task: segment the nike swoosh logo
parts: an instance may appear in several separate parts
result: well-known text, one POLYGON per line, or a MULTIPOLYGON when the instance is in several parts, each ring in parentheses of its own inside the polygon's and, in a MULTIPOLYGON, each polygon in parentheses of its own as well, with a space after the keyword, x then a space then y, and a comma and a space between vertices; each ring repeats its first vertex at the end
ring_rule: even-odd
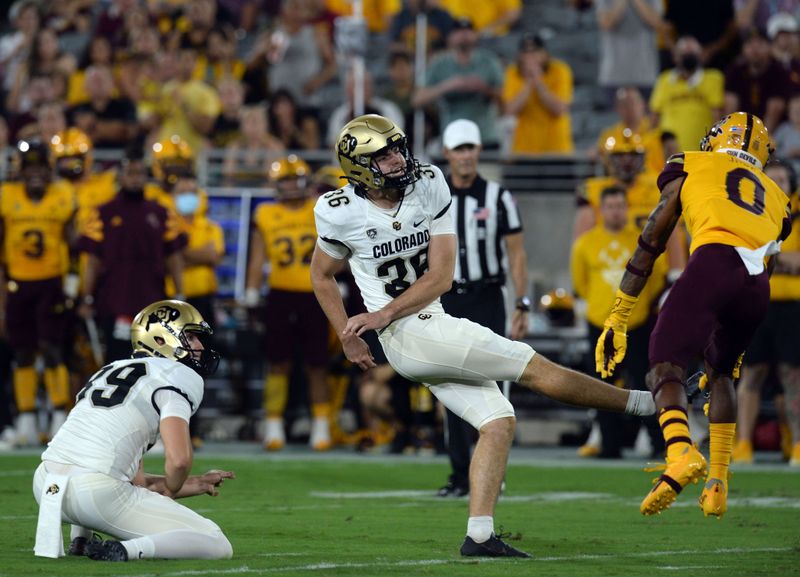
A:
POLYGON ((425 221, 424 217, 423 219, 418 222, 414 222, 413 225, 415 227, 417 227, 425 221))

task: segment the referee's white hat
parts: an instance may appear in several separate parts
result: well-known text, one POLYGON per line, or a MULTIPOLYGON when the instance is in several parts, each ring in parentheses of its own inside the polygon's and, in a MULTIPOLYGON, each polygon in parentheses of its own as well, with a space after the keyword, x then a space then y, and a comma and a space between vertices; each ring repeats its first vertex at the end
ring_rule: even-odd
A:
POLYGON ((475 122, 467 119, 458 119, 448 124, 443 133, 443 144, 445 148, 452 150, 462 145, 466 144, 481 145, 481 137, 479 128, 475 122))

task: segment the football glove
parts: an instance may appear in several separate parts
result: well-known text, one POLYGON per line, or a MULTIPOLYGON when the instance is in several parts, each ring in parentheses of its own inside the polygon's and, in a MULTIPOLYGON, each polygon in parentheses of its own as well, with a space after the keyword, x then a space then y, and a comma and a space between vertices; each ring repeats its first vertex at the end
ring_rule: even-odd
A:
POLYGON ((604 379, 612 375, 616 366, 624 359, 627 347, 627 323, 632 310, 639 298, 631 296, 618 289, 612 310, 604 324, 604 328, 598 340, 595 351, 596 370, 604 379))

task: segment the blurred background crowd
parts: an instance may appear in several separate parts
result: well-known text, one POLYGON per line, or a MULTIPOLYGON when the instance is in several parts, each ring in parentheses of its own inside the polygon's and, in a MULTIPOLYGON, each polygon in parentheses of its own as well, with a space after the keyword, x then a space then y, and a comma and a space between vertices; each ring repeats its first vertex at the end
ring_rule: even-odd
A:
MULTIPOLYGON (((417 158, 441 162, 443 128, 457 118, 474 120, 482 136, 481 168, 516 195, 525 228, 535 307, 530 337, 534 345, 572 366, 583 367, 594 325, 602 323, 627 256, 601 232, 641 226, 658 199, 656 177, 670 153, 696 149, 709 127, 730 111, 751 112, 764 120, 786 172, 786 193, 796 193, 800 151, 800 0, 492 0, 362 0, 22 0, 0 3, 0 174, 5 182, 0 212, 6 237, 3 333, 0 420, 4 447, 37 444, 57 427, 75 392, 99 365, 125 355, 130 318, 142 305, 168 294, 192 301, 217 329, 216 344, 226 358, 219 375, 208 383, 206 404, 192 430, 199 447, 203 437, 265 440, 265 416, 279 412, 288 437, 266 449, 307 438, 317 451, 343 442, 366 450, 435 452, 441 445, 441 424, 431 393, 388 372, 363 376, 346 365, 331 338, 325 362, 308 364, 301 338, 280 378, 264 356, 266 345, 291 338, 264 323, 263 299, 273 287, 275 267, 304 260, 313 246, 287 244, 270 252, 272 220, 260 204, 296 206, 342 185, 332 149, 342 125, 359 113, 379 113, 405 130, 417 158), (13 252, 35 253, 41 238, 22 229, 23 241, 10 244, 18 182, 36 190, 36 168, 48 171, 41 193, 56 207, 75 204, 54 235, 70 255, 58 268, 21 278, 13 252), (34 317, 13 281, 42 281, 67 278, 57 336, 16 339, 5 328, 15 306, 34 317), (274 393, 279 379, 289 379, 288 392, 274 393), (613 288, 597 289, 597 277, 613 288)), ((562 433, 555 441, 581 445, 582 455, 615 457, 636 438, 635 425, 598 416, 591 437, 583 412, 577 428, 544 427, 562 433)), ((745 428, 738 458, 751 461, 753 446, 772 449, 792 443, 780 403, 762 403, 760 384, 776 380, 759 374, 753 427, 745 428)), ((688 244, 683 231, 674 236, 642 322, 644 340, 660 297, 685 264, 688 244)), ((519 393, 518 407, 540 416, 557 408, 519 393)), ((635 355, 646 357, 646 347, 632 355, 628 387, 643 377, 635 355)), ((779 299, 800 302, 800 292, 790 277, 779 299)), ((530 431, 532 440, 550 442, 553 434, 530 431)), ((311 291, 302 278, 287 290, 311 291)), ((310 331, 301 320, 289 333, 310 331)), ((653 438, 644 450, 658 452, 653 438)))

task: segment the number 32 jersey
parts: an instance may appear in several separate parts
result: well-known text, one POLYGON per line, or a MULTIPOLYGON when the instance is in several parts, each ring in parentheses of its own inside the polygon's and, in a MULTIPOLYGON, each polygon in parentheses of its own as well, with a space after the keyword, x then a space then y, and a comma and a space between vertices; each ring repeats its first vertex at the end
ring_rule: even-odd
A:
MULTIPOLYGON (((420 167, 422 178, 408 187, 401 202, 391 209, 383 209, 356 193, 352 184, 323 195, 317 201, 315 212, 319 248, 334 259, 349 259, 350 266, 368 312, 377 311, 401 294, 427 270, 427 254, 431 236, 446 234, 454 235, 453 219, 450 214, 451 194, 442 172, 435 166, 424 164, 420 167)), ((442 307, 438 299, 419 311, 423 313, 443 313, 442 307)))
POLYGON ((76 404, 42 456, 42 460, 74 465, 111 476, 122 481, 131 481, 137 472, 140 460, 146 451, 158 438, 163 395, 157 395, 161 390, 179 395, 189 404, 190 414, 194 414, 203 399, 203 379, 189 367, 170 359, 144 357, 117 361, 105 366, 92 376, 77 396, 76 404))
POLYGON ((660 189, 673 177, 686 176, 680 192, 682 213, 692 240, 690 252, 706 244, 721 244, 755 250, 781 237, 785 219, 789 216, 788 196, 762 171, 746 161, 728 153, 719 152, 688 152, 671 157, 659 179, 660 189))

